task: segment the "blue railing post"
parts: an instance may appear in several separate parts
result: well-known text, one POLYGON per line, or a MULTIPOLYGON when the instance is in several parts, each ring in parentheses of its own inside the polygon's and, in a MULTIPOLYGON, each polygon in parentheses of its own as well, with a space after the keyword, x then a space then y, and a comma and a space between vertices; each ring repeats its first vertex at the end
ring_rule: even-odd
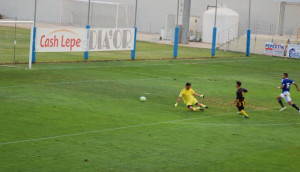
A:
POLYGON ((87 48, 86 51, 84 53, 84 59, 87 60, 88 60, 89 56, 89 45, 90 37, 89 39, 90 35, 90 31, 89 33, 90 27, 90 25, 86 25, 87 33, 87 46, 86 44, 87 48))
POLYGON ((217 27, 214 27, 213 30, 212 44, 212 48, 211 55, 214 56, 215 56, 216 48, 216 39, 217 31, 217 27))
POLYGON ((136 48, 137 34, 137 27, 134 27, 134 46, 132 51, 131 49, 131 59, 134 60, 135 60, 136 54, 136 48))
POLYGON ((250 57, 248 56, 250 56, 250 52, 251 40, 251 31, 249 28, 247 31, 247 43, 246 47, 247 45, 246 50, 246 56, 250 57))
POLYGON ((33 35, 32 50, 32 63, 35 63, 36 61, 36 54, 35 50, 36 44, 36 30, 37 30, 35 26, 33 28, 33 35))
POLYGON ((178 49, 179 35, 179 28, 177 25, 175 28, 174 41, 173 56, 175 58, 179 57, 178 56, 178 49))

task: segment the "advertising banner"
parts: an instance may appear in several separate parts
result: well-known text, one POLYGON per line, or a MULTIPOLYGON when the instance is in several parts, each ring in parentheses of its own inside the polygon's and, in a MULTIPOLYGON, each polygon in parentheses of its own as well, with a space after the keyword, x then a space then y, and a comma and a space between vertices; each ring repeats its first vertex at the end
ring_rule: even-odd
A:
POLYGON ((293 58, 300 58, 300 45, 290 44, 288 46, 288 51, 287 56, 293 58))
POLYGON ((71 52, 86 51, 87 49, 87 30, 85 29, 70 29, 56 28, 52 29, 46 28, 39 28, 37 29, 36 38, 36 52, 71 52))
POLYGON ((281 43, 278 43, 266 42, 265 47, 265 55, 273 56, 277 56, 284 57, 286 54, 286 48, 285 44, 281 43))
POLYGON ((133 28, 109 29, 111 28, 89 29, 91 30, 83 29, 66 29, 56 28, 52 29, 46 28, 38 28, 36 35, 36 52, 73 52, 96 51, 111 51, 130 50, 134 50, 134 41, 135 31, 133 28))
POLYGON ((134 35, 135 30, 132 28, 123 28, 121 29, 92 29, 90 30, 89 51, 112 51, 129 50, 133 50, 134 48, 134 39, 135 33, 134 35))

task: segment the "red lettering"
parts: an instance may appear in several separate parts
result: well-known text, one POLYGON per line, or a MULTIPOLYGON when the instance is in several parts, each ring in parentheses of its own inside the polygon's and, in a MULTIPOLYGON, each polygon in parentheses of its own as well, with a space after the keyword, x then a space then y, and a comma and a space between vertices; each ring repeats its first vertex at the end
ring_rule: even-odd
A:
POLYGON ((71 39, 71 44, 70 49, 72 52, 72 48, 75 47, 76 41, 76 39, 71 39))
POLYGON ((49 47, 53 47, 53 38, 51 38, 49 43, 49 47))
POLYGON ((47 38, 45 42, 45 47, 49 47, 49 38, 47 38))
POLYGON ((55 34, 54 39, 54 47, 58 47, 59 41, 57 37, 56 36, 55 34))
POLYGON ((43 40, 45 37, 45 36, 44 34, 41 38, 40 42, 40 46, 42 47, 46 47, 43 45, 43 40))
POLYGON ((61 43, 61 47, 66 47, 66 45, 64 45, 64 36, 62 36, 61 43))
POLYGON ((66 47, 70 47, 70 39, 66 39, 66 43, 65 41, 66 47))
POLYGON ((65 35, 61 35, 61 37, 57 37, 57 35, 53 35, 50 37, 45 36, 47 35, 42 35, 40 38, 40 47, 45 48, 52 48, 57 47, 66 48, 70 51, 72 51, 75 49, 73 48, 79 47, 81 46, 82 40, 79 38, 66 38, 65 35))
MULTIPOLYGON (((66 47, 70 49, 70 51, 72 51, 74 47, 80 47, 81 39, 71 38, 69 38, 65 39, 64 36, 62 36, 61 41, 61 47, 66 47)), ((58 39, 57 41, 56 39, 54 44, 58 44, 58 39)))
POLYGON ((77 39, 76 44, 77 47, 80 47, 81 39, 77 39))

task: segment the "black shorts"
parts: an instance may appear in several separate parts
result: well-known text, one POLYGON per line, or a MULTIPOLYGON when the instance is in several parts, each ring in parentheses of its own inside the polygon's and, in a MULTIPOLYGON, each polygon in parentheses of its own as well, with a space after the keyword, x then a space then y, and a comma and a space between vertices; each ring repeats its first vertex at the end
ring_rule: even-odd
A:
MULTIPOLYGON (((189 105, 186 107, 189 108, 194 105, 189 105)), ((200 102, 198 102, 195 104, 196 105, 200 102)))
POLYGON ((244 99, 243 101, 239 101, 237 102, 236 107, 237 107, 239 111, 244 110, 244 107, 246 102, 244 99))

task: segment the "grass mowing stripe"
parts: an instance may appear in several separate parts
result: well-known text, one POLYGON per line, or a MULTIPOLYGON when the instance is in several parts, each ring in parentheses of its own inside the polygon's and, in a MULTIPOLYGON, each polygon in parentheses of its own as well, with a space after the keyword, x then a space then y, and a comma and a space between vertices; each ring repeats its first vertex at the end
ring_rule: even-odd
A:
MULTIPOLYGON (((155 75, 141 72, 135 72, 123 70, 120 72, 130 73, 131 74, 135 74, 149 76, 161 78, 161 75, 155 75)), ((164 78, 173 78, 171 77, 165 76, 164 78)))
POLYGON ((253 127, 258 127, 262 126, 260 127, 269 126, 278 126, 295 125, 300 125, 300 123, 289 123, 273 124, 269 123, 271 124, 230 124, 222 123, 224 124, 220 123, 187 123, 177 122, 173 124, 191 125, 200 125, 217 126, 236 126, 253 127))
MULTIPOLYGON (((67 137, 77 136, 90 134, 97 133, 107 132, 111 131, 115 131, 119 130, 126 129, 141 127, 157 125, 164 124, 168 124, 172 123, 179 124, 176 122, 189 121, 194 120, 205 119, 213 117, 225 116, 228 115, 233 114, 232 112, 230 113, 222 114, 196 118, 183 119, 170 121, 166 121, 154 123, 142 124, 135 125, 129 126, 120 127, 112 128, 107 129, 90 131, 78 133, 69 134, 46 137, 45 137, 30 139, 16 141, 4 142, 0 143, 0 146, 5 145, 15 144, 20 143, 30 142, 47 140, 52 139, 62 138, 67 137)), ((264 111, 272 109, 273 108, 267 108, 265 109, 249 111, 247 112, 255 112, 264 111)))
MULTIPOLYGON (((47 83, 39 84, 27 84, 17 85, 5 86, 1 87, 0 85, 0 88, 10 88, 19 87, 34 86, 51 85, 58 85, 69 84, 84 83, 101 82, 111 82, 128 81, 140 81, 149 80, 164 79, 173 78, 169 76, 161 77, 158 75, 147 74, 147 73, 136 72, 122 71, 124 72, 134 74, 146 75, 155 77, 157 78, 140 78, 134 79, 120 80, 114 79, 116 80, 85 80, 87 81, 82 80, 76 81, 58 82, 47 83)), ((193 79, 202 78, 204 77, 184 77, 186 78, 193 79)), ((179 77, 178 79, 180 79, 179 77)))
MULTIPOLYGON (((200 59, 201 61, 201 63, 188 63, 170 64, 138 64, 134 65, 130 64, 131 65, 113 66, 97 66, 79 67, 67 67, 59 68, 61 67, 49 68, 35 68, 35 66, 33 66, 32 70, 56 70, 75 69, 89 69, 108 68, 118 68, 137 67, 158 66, 164 66, 183 65, 192 65, 205 64, 224 63, 237 63, 252 62, 256 62, 263 61, 261 62, 270 61, 284 61, 284 59, 278 59, 260 60, 227 60, 209 61, 205 61, 205 59, 200 59)), ((175 60, 177 61, 189 61, 193 60, 194 61, 198 59, 193 59, 189 60, 185 59, 175 60)), ((21 68, 10 68, 10 70, 19 70, 23 68, 21 68)), ((298 60, 290 59, 288 60, 294 60, 295 62, 298 60)), ((104 62, 97 62, 100 63, 106 63, 104 62)), ((66 63, 60 63, 63 64, 68 64, 66 63)), ((69 63, 72 64, 77 64, 75 63, 69 63)))
POLYGON ((60 82, 47 83, 41 84, 32 84, 16 85, 0 87, 1 88, 9 88, 20 87, 33 86, 50 85, 58 85, 69 84, 84 83, 101 82, 111 82, 128 81, 135 81, 142 80, 140 81, 149 80, 162 79, 169 78, 171 77, 162 77, 158 78, 144 78, 136 79, 120 80, 96 80, 76 81, 60 82))
MULTIPOLYGON (((284 61, 284 59, 278 59, 260 60, 231 60, 213 61, 206 61, 202 59, 201 58, 201 63, 188 63, 170 64, 141 64, 131 65, 133 64, 128 65, 116 66, 99 66, 81 67, 73 67, 55 68, 35 68, 35 70, 60 69, 89 69, 106 68, 120 68, 135 67, 139 67, 156 66, 165 66, 182 65, 190 65, 205 64, 222 63, 237 63, 250 62, 267 61, 284 61)), ((182 60, 177 60, 180 61, 190 61, 192 60, 180 59, 182 60)), ((193 59, 194 61, 196 60, 194 59, 193 59)))

